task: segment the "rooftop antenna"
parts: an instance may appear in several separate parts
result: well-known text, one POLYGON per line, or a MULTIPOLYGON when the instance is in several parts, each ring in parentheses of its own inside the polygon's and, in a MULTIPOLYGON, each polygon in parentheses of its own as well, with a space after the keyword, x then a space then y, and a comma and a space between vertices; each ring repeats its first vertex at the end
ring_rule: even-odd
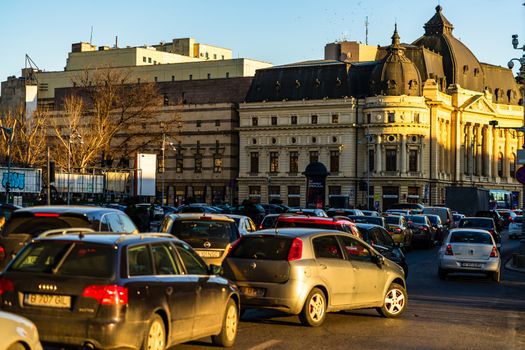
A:
POLYGON ((90 37, 90 41, 89 42, 91 46, 92 44, 93 30, 93 24, 91 27, 90 37))
POLYGON ((365 23, 365 44, 368 45, 368 26, 369 28, 368 16, 366 16, 365 23))

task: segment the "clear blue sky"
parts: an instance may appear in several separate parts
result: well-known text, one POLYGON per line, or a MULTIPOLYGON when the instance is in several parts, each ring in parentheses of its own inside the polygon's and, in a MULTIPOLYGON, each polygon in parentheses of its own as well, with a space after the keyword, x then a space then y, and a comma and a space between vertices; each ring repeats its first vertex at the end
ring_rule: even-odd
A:
MULTIPOLYGON (((191 36, 200 42, 233 49, 234 57, 252 58, 279 64, 323 58, 324 44, 343 39, 365 42, 365 17, 369 16, 369 44, 388 45, 396 21, 402 42, 410 43, 422 35, 424 23, 433 16, 438 0, 269 0, 263 1, 235 0, 198 0, 190 1, 168 0, 90 0, 86 1, 58 0, 39 1, 33 0, 0 0, 0 45, 2 52, 0 63, 0 82, 12 75, 20 76, 26 52, 41 69, 48 71, 62 70, 72 43, 89 40, 93 25, 93 45, 113 45, 117 35, 120 46, 135 46, 191 36)), ((511 34, 520 34, 520 45, 525 44, 525 0, 439 0, 443 13, 454 26, 454 35, 469 47, 480 61, 505 66, 510 58, 522 56, 523 52, 514 50, 511 45, 511 34)))

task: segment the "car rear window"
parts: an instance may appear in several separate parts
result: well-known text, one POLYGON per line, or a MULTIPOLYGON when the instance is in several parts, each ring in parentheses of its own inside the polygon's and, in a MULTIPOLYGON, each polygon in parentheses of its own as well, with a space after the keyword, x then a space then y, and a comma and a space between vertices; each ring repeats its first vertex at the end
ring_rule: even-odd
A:
POLYGON ((280 236, 281 237, 267 236, 258 236, 250 237, 244 236, 236 246, 232 250, 228 256, 234 258, 248 259, 271 260, 287 260, 289 250, 292 242, 292 238, 280 236))
POLYGON ((463 228, 463 227, 467 228, 471 227, 472 228, 485 228, 492 229, 494 226, 493 221, 490 219, 462 219, 459 224, 458 226, 463 228))
POLYGON ((450 243, 467 243, 488 244, 492 244, 491 237, 489 234, 481 232, 452 232, 450 239, 450 243))
POLYGON ((31 235, 35 237, 48 230, 66 228, 91 228, 91 224, 87 217, 69 216, 43 217, 36 217, 32 214, 28 215, 27 214, 18 216, 19 215, 14 214, 8 223, 3 233, 4 236, 8 235, 12 233, 18 234, 22 233, 31 235))
POLYGON ((399 225, 399 222, 400 218, 396 216, 389 216, 385 217, 387 224, 392 224, 399 225))
POLYGON ((39 241, 29 244, 23 251, 14 261, 9 270, 11 271, 30 272, 47 273, 66 276, 76 276, 108 278, 112 276, 115 270, 115 250, 113 246, 81 242, 68 242, 51 240, 47 241, 39 241))
POLYGON ((512 222, 518 223, 522 223, 523 219, 523 217, 521 216, 517 216, 513 218, 512 222))
POLYGON ((315 222, 295 221, 284 221, 278 220, 277 223, 276 227, 281 228, 297 227, 304 228, 314 228, 318 229, 337 230, 342 230, 346 232, 347 232, 347 230, 343 230, 341 226, 342 225, 334 224, 327 224, 315 222))
POLYGON ((176 220, 173 224, 171 233, 183 240, 185 239, 192 238, 226 239, 230 241, 235 241, 238 237, 235 225, 233 222, 227 221, 199 220, 176 220))

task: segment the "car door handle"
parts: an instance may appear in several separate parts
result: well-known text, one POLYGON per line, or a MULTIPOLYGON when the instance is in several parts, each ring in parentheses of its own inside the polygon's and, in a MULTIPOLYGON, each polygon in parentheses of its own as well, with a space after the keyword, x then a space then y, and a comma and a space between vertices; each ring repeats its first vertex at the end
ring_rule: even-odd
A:
POLYGON ((173 287, 167 287, 165 290, 166 293, 169 297, 173 292, 173 287))
POLYGON ((327 269, 327 265, 323 264, 318 265, 320 266, 320 268, 324 270, 327 269))

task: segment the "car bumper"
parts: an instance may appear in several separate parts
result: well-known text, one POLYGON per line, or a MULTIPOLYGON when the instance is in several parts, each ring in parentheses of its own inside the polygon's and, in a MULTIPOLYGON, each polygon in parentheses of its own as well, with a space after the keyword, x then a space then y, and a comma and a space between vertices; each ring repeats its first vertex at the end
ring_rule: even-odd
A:
POLYGON ((300 281, 289 281, 282 284, 278 283, 246 282, 237 281, 236 283, 241 293, 241 306, 244 308, 264 308, 280 310, 292 314, 299 314, 303 307, 304 301, 312 286, 307 285, 300 281), (264 289, 264 296, 249 296, 243 293, 244 287, 264 289))
POLYGON ((124 321, 100 320, 91 319, 87 320, 78 320, 70 318, 56 318, 44 317, 32 315, 30 318, 36 325, 40 335, 40 339, 42 343, 67 345, 72 346, 81 346, 87 343, 91 343, 96 348, 103 348, 107 349, 118 348, 140 348, 143 339, 143 335, 147 326, 147 321, 132 322, 128 320, 124 321))
POLYGON ((492 272, 500 270, 500 266, 501 264, 500 259, 493 258, 488 260, 472 260, 460 259, 445 257, 441 257, 439 266, 443 269, 450 271, 463 272, 470 272, 474 273, 479 272, 492 272), (479 267, 465 266, 465 264, 479 264, 479 267))

